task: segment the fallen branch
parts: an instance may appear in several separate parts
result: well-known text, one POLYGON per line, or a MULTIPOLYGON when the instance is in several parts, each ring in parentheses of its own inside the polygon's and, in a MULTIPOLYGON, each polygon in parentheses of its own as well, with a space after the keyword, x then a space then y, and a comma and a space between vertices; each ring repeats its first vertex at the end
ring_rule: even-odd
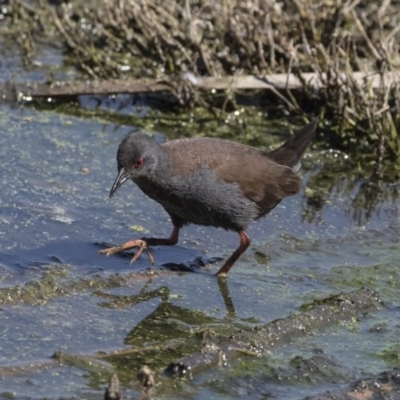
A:
MULTIPOLYGON (((169 365, 165 371, 170 374, 184 375, 203 370, 218 365, 224 365, 229 361, 242 355, 258 356, 272 348, 322 329, 326 329, 342 322, 352 320, 361 316, 368 311, 377 310, 381 305, 378 293, 363 288, 357 291, 332 296, 316 302, 309 306, 307 310, 270 322, 263 326, 239 332, 217 344, 207 344, 200 351, 184 357, 169 365)), ((177 352, 182 344, 181 340, 170 340, 159 344, 129 349, 125 348, 108 352, 103 351, 99 354, 77 355, 64 352, 56 352, 51 359, 35 362, 23 363, 0 367, 0 378, 21 375, 45 369, 55 368, 60 365, 69 365, 83 370, 110 373, 113 369, 105 362, 129 355, 141 355, 155 351, 159 353, 167 352, 174 348, 177 352)))
MULTIPOLYGON (((73 81, 69 82, 59 81, 48 83, 28 83, 10 82, 0 85, 0 96, 7 98, 12 94, 17 95, 19 99, 29 100, 30 97, 66 97, 82 95, 109 95, 122 93, 129 94, 170 91, 174 88, 174 84, 164 80, 152 79, 127 79, 125 80, 73 81)), ((310 73, 301 74, 301 81, 295 74, 273 74, 262 77, 258 77, 251 75, 243 75, 231 77, 197 77, 190 73, 182 75, 181 83, 187 83, 200 90, 242 90, 246 89, 267 90, 301 90, 305 88, 303 82, 307 82, 309 89, 317 91, 324 87, 327 79, 326 74, 310 73)), ((388 71, 383 78, 379 73, 373 73, 355 72, 351 75, 352 81, 361 86, 367 84, 368 88, 379 89, 383 84, 387 87, 400 82, 400 72, 394 72, 388 71)), ((347 76, 344 72, 341 77, 342 82, 347 82, 347 76)))
POLYGON ((370 310, 378 309, 381 304, 378 294, 368 289, 363 288, 357 291, 336 295, 315 303, 310 310, 290 315, 284 318, 273 321, 255 329, 245 330, 218 344, 207 344, 198 352, 180 359, 170 364, 166 369, 166 373, 180 375, 185 375, 192 372, 196 372, 217 365, 225 365, 231 360, 244 354, 257 356, 276 346, 307 335, 321 329, 325 329, 345 321, 351 320, 370 310))

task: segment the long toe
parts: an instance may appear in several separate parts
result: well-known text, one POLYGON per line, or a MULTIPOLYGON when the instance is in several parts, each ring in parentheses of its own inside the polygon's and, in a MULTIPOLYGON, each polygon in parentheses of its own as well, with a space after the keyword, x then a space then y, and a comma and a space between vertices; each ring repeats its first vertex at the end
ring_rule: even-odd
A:
POLYGON ((121 246, 115 246, 113 247, 112 247, 100 250, 99 253, 104 254, 107 256, 113 255, 114 254, 120 251, 121 251, 121 246))
POLYGON ((151 264, 154 264, 154 259, 148 247, 146 240, 139 239, 141 240, 136 240, 138 249, 136 253, 133 257, 130 264, 134 263, 140 256, 142 254, 143 250, 146 250, 148 254, 149 260, 151 264))
POLYGON ((120 245, 104 249, 99 251, 99 253, 109 256, 121 251, 128 250, 139 247, 139 257, 143 249, 147 247, 147 244, 145 240, 139 239, 135 239, 137 240, 131 240, 124 243, 120 245))

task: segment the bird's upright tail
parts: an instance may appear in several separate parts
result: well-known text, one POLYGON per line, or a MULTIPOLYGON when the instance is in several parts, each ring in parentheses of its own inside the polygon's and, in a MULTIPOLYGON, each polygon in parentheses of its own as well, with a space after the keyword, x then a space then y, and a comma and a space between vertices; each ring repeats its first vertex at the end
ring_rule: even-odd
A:
POLYGON ((289 139, 282 145, 278 148, 266 154, 272 160, 279 164, 288 166, 292 168, 297 171, 300 167, 300 161, 303 154, 310 143, 314 135, 318 121, 318 117, 311 122, 299 130, 289 139))

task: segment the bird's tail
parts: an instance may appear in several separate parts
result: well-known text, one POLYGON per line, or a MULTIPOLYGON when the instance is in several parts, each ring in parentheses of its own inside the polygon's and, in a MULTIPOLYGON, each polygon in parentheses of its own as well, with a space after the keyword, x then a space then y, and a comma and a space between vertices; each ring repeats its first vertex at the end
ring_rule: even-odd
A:
POLYGON ((318 117, 311 122, 299 130, 289 139, 282 145, 278 148, 268 153, 267 152, 267 156, 274 161, 279 164, 288 166, 292 168, 297 171, 300 167, 300 161, 303 154, 310 143, 314 135, 318 121, 318 117))

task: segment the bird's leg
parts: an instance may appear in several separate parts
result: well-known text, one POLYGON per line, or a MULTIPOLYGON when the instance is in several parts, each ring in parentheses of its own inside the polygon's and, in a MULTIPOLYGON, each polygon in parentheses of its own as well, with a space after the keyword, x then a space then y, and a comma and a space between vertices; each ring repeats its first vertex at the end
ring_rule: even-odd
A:
POLYGON ((150 246, 161 245, 165 245, 169 246, 177 244, 179 237, 179 232, 180 228, 175 226, 174 226, 173 230, 169 238, 142 238, 142 240, 146 241, 147 245, 150 246))
POLYGON ((120 245, 100 250, 100 253, 105 254, 109 256, 121 251, 130 249, 138 247, 138 250, 132 258, 131 263, 135 262, 145 249, 147 251, 149 260, 151 264, 154 264, 154 259, 149 249, 149 246, 162 245, 174 245, 178 242, 179 234, 179 227, 174 227, 172 232, 169 238, 144 238, 133 240, 128 241, 120 245))
POLYGON ((246 232, 243 230, 239 230, 238 233, 240 237, 240 245, 235 251, 229 258, 216 274, 218 276, 222 276, 222 277, 226 276, 231 268, 245 250, 249 247, 250 243, 250 239, 246 232))

